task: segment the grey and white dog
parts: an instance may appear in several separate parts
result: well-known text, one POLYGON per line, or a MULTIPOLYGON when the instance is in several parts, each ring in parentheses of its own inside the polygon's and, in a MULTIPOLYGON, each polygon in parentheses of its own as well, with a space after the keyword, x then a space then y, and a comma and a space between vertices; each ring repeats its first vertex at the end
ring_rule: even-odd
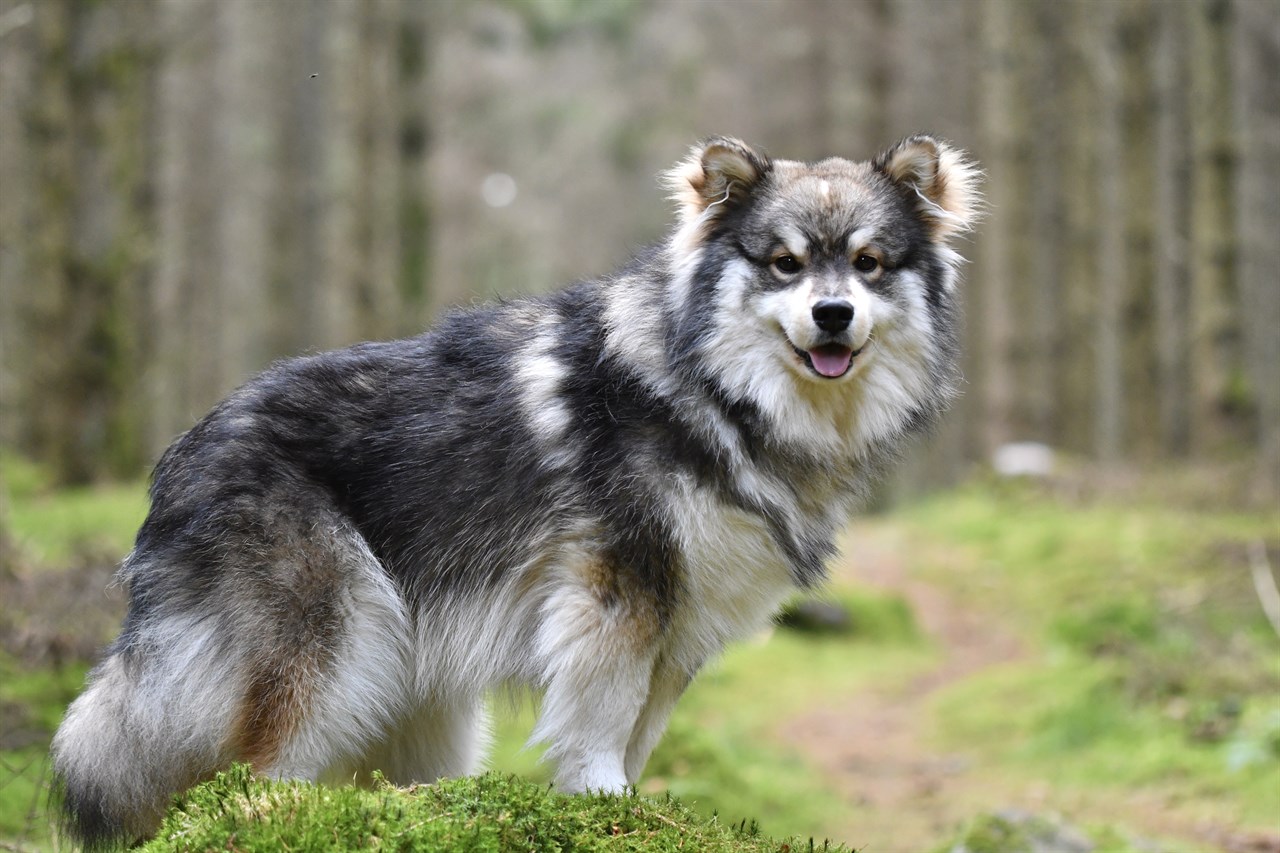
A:
POLYGON ((548 295, 453 313, 420 337, 279 362, 226 399, 169 448, 154 471, 150 511, 119 573, 130 599, 122 632, 68 711, 52 747, 69 830, 90 847, 132 840, 153 832, 173 794, 238 760, 273 778, 350 779, 377 769, 401 784, 472 772, 484 756, 486 693, 497 687, 526 685, 544 692, 533 740, 546 743, 560 789, 617 791, 636 781, 677 699, 700 667, 730 641, 761 630, 790 591, 819 583, 837 531, 906 436, 927 426, 947 404, 956 378, 956 255, 947 240, 970 226, 977 203, 977 171, 959 152, 931 137, 909 137, 871 162, 772 160, 732 138, 711 138, 667 174, 680 214, 671 234, 616 273, 548 295))

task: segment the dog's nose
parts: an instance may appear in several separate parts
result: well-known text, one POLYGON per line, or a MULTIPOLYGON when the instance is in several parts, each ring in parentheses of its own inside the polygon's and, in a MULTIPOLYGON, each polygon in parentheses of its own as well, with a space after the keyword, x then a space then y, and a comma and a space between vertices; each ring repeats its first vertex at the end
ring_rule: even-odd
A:
POLYGON ((836 299, 823 299, 813 305, 812 314, 814 321, 818 327, 824 331, 833 333, 843 331, 849 327, 854 315, 854 308, 852 304, 844 300, 836 299))

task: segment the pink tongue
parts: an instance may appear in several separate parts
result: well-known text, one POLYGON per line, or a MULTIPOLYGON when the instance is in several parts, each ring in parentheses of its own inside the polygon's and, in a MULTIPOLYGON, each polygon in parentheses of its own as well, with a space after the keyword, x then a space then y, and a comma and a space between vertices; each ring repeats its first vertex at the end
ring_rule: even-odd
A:
POLYGON ((848 369, 852 356, 852 350, 838 346, 829 346, 812 349, 808 354, 816 371, 824 376, 833 378, 841 375, 848 369))

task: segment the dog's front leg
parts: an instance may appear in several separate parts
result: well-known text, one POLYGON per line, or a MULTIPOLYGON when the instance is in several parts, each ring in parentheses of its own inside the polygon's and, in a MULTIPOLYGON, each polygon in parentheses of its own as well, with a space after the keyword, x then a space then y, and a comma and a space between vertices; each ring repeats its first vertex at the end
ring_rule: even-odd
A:
POLYGON ((540 717, 530 741, 549 743, 546 758, 557 765, 556 786, 565 792, 594 791, 621 792, 627 784, 626 757, 633 730, 647 702, 656 655, 656 621, 645 608, 604 600, 586 589, 562 590, 548 600, 536 644, 545 690, 540 717))

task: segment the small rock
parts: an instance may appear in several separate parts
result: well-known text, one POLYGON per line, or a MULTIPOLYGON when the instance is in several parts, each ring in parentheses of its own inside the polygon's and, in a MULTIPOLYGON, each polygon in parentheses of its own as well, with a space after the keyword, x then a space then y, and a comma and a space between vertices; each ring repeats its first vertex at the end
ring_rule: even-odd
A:
POLYGON ((996 449, 992 458, 992 466, 998 475, 1009 478, 1019 477, 1046 478, 1053 473, 1055 461, 1054 451, 1047 445, 1036 442, 1017 442, 1005 444, 996 449))

